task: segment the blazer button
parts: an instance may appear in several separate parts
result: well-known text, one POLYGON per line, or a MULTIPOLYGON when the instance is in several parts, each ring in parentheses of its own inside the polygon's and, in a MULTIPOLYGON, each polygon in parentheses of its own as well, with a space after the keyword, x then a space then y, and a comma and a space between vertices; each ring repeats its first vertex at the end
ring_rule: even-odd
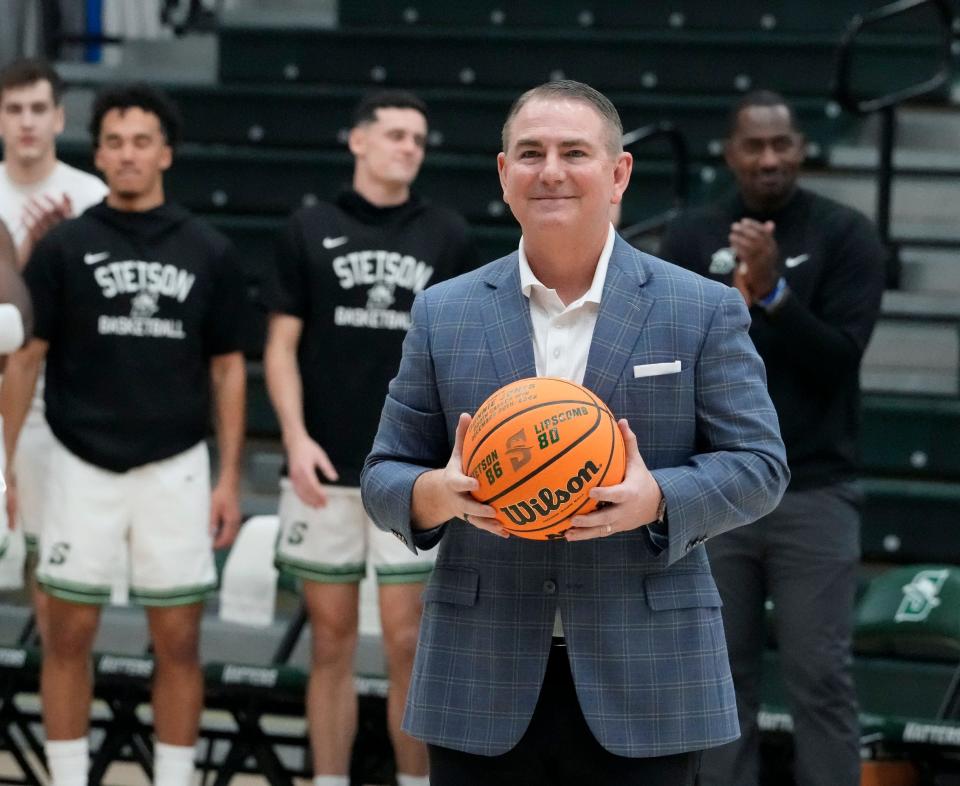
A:
POLYGON ((547 579, 543 584, 543 590, 545 594, 555 594, 557 589, 555 581, 547 579))

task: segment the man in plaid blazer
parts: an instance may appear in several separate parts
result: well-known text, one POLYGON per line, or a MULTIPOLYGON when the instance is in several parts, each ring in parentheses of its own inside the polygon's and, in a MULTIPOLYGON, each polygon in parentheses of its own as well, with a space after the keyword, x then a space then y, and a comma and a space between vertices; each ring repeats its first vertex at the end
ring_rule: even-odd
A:
POLYGON ((508 784, 694 784, 701 751, 737 738, 738 726, 717 592, 702 544, 706 539, 766 515, 778 503, 789 477, 776 416, 766 390, 764 369, 748 336, 749 316, 738 293, 633 249, 615 234, 608 220, 629 182, 633 159, 622 150, 620 117, 606 98, 584 84, 562 81, 537 87, 518 98, 508 116, 498 166, 505 199, 524 230, 519 250, 478 270, 429 289, 417 297, 398 375, 391 383, 375 442, 362 476, 363 501, 374 520, 414 550, 440 545, 435 569, 422 599, 425 605, 404 728, 429 744, 433 786, 508 784), (472 411, 503 384, 538 374, 569 377, 594 391, 619 418, 629 457, 623 483, 590 493, 608 506, 574 519, 563 540, 540 542, 508 537, 488 507, 469 496, 475 481, 461 472, 461 445, 472 411))

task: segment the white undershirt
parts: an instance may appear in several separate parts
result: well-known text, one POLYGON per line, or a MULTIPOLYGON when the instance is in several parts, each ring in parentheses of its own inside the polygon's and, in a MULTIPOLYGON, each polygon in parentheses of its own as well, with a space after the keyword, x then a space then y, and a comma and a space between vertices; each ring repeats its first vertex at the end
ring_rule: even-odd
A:
MULTIPOLYGON (((537 376, 559 377, 579 384, 583 381, 609 263, 615 239, 615 231, 611 225, 597 264, 591 286, 582 296, 565 306, 555 290, 547 287, 538 280, 529 265, 521 238, 519 248, 519 271, 522 294, 528 298, 533 334, 533 346, 537 376)), ((564 636, 559 608, 555 614, 553 636, 564 636)))
POLYGON ((109 190, 99 178, 70 166, 58 160, 49 177, 39 182, 25 185, 14 182, 7 173, 5 164, 0 163, 0 215, 14 239, 15 244, 19 245, 23 240, 27 232, 24 215, 24 208, 29 198, 35 198, 43 202, 43 197, 49 197, 56 200, 62 200, 64 195, 69 195, 75 215, 79 215, 93 205, 102 201, 109 190))

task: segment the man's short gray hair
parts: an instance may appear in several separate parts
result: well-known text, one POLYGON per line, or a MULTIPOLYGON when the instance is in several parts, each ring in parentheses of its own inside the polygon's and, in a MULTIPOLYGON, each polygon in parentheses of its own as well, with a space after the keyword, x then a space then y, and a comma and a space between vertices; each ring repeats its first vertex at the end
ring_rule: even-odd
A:
POLYGON ((527 91, 518 97, 511 106, 502 129, 502 144, 504 153, 508 150, 510 125, 514 118, 525 105, 532 100, 544 100, 555 99, 577 101, 587 104, 594 108, 603 120, 608 130, 608 149, 611 155, 617 155, 623 151, 622 141, 623 131, 622 121, 616 109, 610 100, 600 92, 586 84, 572 80, 557 80, 542 84, 527 91))

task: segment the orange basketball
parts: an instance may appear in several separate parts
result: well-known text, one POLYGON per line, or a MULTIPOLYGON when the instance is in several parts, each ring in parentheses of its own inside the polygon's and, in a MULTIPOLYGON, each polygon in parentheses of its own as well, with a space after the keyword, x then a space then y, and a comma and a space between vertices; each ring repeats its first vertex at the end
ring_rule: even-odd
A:
POLYGON ((473 497, 496 508, 496 516, 511 534, 537 540, 560 538, 569 527, 568 521, 573 515, 593 511, 597 503, 588 496, 593 486, 620 484, 625 472, 625 449, 621 433, 610 410, 586 388, 561 378, 539 377, 520 380, 500 388, 478 408, 467 431, 463 447, 463 472, 476 478, 480 484, 473 497))

